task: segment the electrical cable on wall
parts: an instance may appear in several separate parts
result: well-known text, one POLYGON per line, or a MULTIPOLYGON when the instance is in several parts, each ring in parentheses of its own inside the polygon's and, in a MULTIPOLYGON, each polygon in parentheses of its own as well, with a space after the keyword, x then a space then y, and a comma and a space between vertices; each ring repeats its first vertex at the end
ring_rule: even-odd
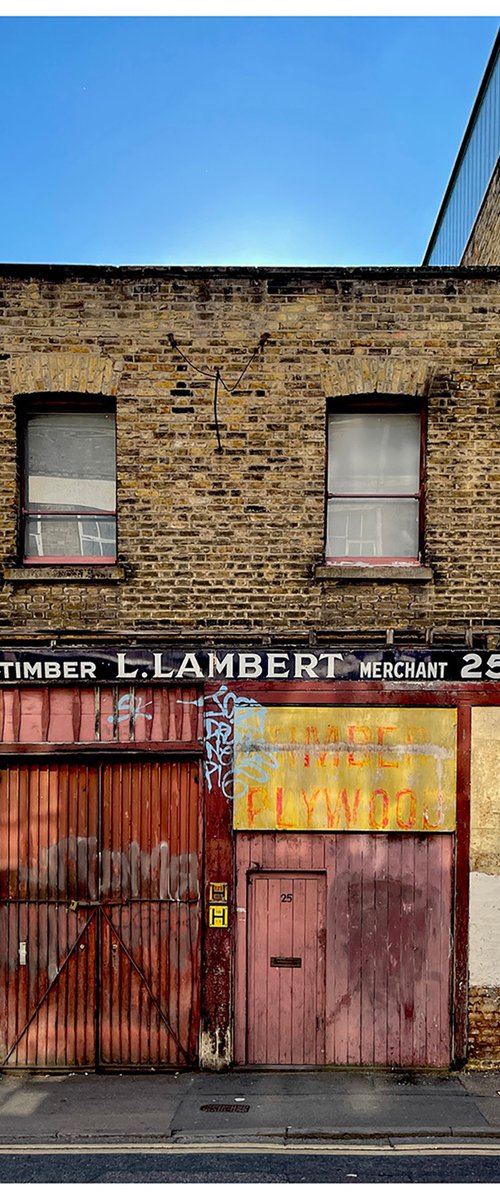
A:
POLYGON ((172 349, 179 353, 194 372, 214 380, 214 393, 213 400, 214 418, 217 441, 217 453, 223 453, 218 416, 218 386, 220 382, 229 395, 233 395, 237 389, 242 379, 259 351, 263 349, 265 343, 269 337, 269 333, 262 334, 256 347, 252 353, 234 385, 231 387, 226 384, 218 367, 213 371, 207 371, 195 365, 181 349, 173 334, 169 332, 168 337, 172 349))

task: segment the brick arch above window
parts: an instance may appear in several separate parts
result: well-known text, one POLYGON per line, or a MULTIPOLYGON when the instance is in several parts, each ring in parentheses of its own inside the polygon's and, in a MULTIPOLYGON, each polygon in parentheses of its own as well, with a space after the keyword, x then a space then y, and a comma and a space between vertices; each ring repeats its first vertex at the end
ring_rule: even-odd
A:
POLYGON ((341 396, 384 395, 424 397, 428 395, 438 367, 416 357, 412 358, 401 355, 391 354, 378 357, 355 353, 351 355, 340 355, 326 363, 322 372, 322 384, 325 394, 330 397, 341 396))
POLYGON ((116 396, 123 368, 123 362, 90 352, 76 350, 60 352, 45 352, 12 357, 9 367, 12 393, 16 395, 21 394, 50 394, 65 393, 116 396))

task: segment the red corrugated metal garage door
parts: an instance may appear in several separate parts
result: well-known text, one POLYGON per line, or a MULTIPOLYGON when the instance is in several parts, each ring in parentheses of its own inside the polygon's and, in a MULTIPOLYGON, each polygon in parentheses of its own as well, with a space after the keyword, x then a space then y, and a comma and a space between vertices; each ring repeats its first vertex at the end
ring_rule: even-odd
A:
POLYGON ((57 763, 53 761, 8 766, 0 770, 0 1064, 4 1067, 142 1067, 193 1063, 196 1059, 199 1015, 199 770, 196 762, 140 761, 57 763))

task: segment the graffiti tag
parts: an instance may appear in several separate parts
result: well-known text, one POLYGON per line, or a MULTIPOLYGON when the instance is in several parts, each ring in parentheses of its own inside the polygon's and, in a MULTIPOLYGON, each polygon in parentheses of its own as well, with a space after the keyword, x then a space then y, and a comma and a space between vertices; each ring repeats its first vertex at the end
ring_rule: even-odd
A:
MULTIPOLYGON (((210 792, 215 782, 228 800, 244 795, 248 785, 268 782, 269 771, 279 765, 273 753, 254 749, 264 737, 265 710, 257 700, 235 694, 223 683, 216 692, 208 698, 205 714, 205 750, 206 758, 204 770, 207 787, 210 792), (238 738, 245 737, 245 742, 252 748, 238 756, 238 782, 234 785, 234 754, 235 750, 234 715, 238 709, 238 738), (248 710, 243 714, 242 709, 248 710)), ((177 702, 201 707, 203 699, 177 702)))
MULTIPOLYGON (((138 717, 142 716, 147 720, 153 720, 152 715, 143 711, 152 705, 152 701, 146 703, 140 698, 136 700, 132 693, 126 693, 119 700, 117 706, 119 714, 116 718, 118 723, 131 719, 134 725, 138 717)), ((115 720, 115 715, 113 714, 107 717, 107 722, 113 724, 115 720)))

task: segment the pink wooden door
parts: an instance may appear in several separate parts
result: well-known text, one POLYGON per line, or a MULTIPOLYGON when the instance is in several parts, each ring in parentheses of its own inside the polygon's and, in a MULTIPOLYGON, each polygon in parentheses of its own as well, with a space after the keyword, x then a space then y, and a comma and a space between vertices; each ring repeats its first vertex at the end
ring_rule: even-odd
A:
MULTIPOLYGON (((326 879, 327 895, 325 1065, 345 1066, 449 1067, 452 1057, 452 1015, 454 834, 353 834, 240 833, 237 837, 237 898, 238 920, 236 977, 235 1062, 278 1061, 269 1030, 278 1019, 272 1008, 282 1002, 269 963, 270 955, 290 953, 300 956, 300 950, 268 949, 271 904, 267 913, 267 894, 255 901, 256 887, 266 893, 270 880, 280 880, 289 892, 291 879, 326 879)), ((291 904, 280 904, 283 928, 291 904)), ((296 968, 282 974, 297 981, 302 972, 296 968)))
POLYGON ((248 881, 248 926, 247 1062, 251 1064, 286 1065, 325 1064, 326 875, 318 873, 259 872, 250 875, 248 881))

